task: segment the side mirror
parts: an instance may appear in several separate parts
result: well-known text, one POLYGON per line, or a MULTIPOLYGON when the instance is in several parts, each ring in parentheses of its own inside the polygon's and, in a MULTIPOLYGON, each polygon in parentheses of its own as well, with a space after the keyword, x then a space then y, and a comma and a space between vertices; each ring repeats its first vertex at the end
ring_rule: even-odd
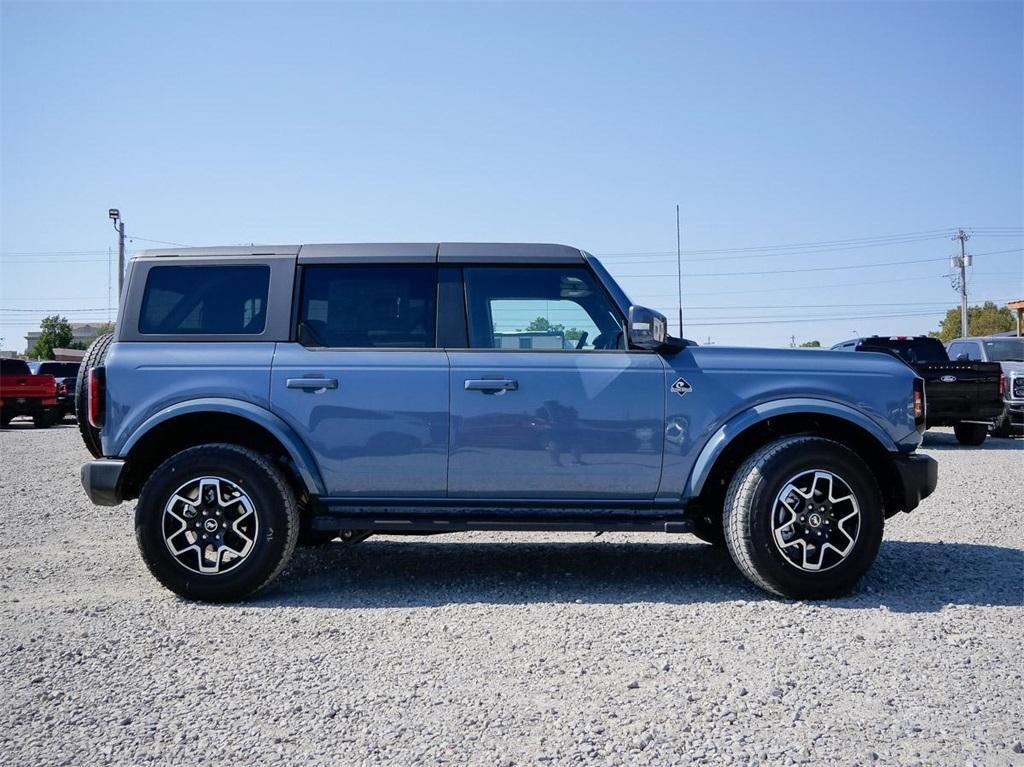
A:
POLYGON ((970 361, 969 353, 963 352, 958 354, 955 361, 960 362, 965 362, 970 361))
POLYGON ((660 351, 672 346, 668 334, 668 324, 665 316, 651 309, 640 306, 630 306, 628 314, 628 321, 627 336, 630 347, 648 350, 660 351))

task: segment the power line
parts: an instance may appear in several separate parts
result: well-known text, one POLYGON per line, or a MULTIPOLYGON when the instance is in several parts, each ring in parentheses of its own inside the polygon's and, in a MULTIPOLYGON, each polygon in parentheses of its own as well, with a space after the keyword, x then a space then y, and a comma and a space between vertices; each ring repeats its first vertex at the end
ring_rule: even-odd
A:
MULTIPOLYGON (((730 251, 725 251, 721 254, 711 256, 695 257, 689 257, 683 260, 690 262, 697 262, 789 257, 820 254, 908 244, 912 244, 945 239, 945 235, 934 235, 934 236, 860 244, 856 245, 822 247, 810 249, 763 252, 758 251, 729 255, 730 251)), ((661 256, 666 258, 672 254, 666 251, 652 251, 633 254, 594 254, 603 259, 608 257, 619 258, 626 262, 642 264, 643 260, 626 256, 661 256)), ((706 254, 713 251, 690 251, 691 254, 706 254)))
MULTIPOLYGON (((682 251, 688 255, 727 253, 791 249, 800 249, 833 245, 837 246, 888 240, 899 240, 915 237, 937 238, 947 236, 952 229, 944 228, 905 233, 830 240, 777 244, 682 251)), ((604 255, 659 255, 663 251, 650 251, 645 253, 639 252, 632 252, 609 253, 604 255)))
MULTIPOLYGON (((807 318, 774 318, 762 320, 754 320, 761 324, 781 324, 830 321, 842 321, 868 319, 928 316, 937 316, 943 312, 930 311, 930 312, 871 314, 840 316, 835 316, 807 318)), ((741 321, 715 322, 691 322, 690 325, 713 326, 748 325, 753 321, 749 318, 741 321)))
MULTIPOLYGON (((839 266, 815 267, 808 267, 793 269, 729 272, 687 273, 692 277, 762 276, 767 275, 830 271, 839 271, 934 262, 948 262, 948 257, 916 259, 897 261, 888 261, 864 264, 850 264, 839 266)), ((676 275, 660 273, 650 274, 636 273, 630 274, 615 272, 615 276, 620 277, 640 278, 661 277, 672 277, 676 275)), ((991 251, 973 254, 974 257, 1019 252, 1023 252, 1024 248, 1017 248, 997 251, 991 251)))
POLYGON ((135 235, 128 237, 129 240, 139 240, 152 243, 168 245, 178 247, 191 247, 181 243, 165 241, 157 239, 148 238, 135 235))

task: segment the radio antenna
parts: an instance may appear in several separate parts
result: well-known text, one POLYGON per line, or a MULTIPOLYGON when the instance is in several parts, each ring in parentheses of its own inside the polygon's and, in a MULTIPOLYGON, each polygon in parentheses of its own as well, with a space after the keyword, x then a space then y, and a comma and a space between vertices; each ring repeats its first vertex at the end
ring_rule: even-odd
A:
POLYGON ((678 300, 678 313, 679 339, 683 338, 683 315, 682 300, 681 277, 681 238, 680 215, 680 207, 677 203, 676 208, 677 240, 677 278, 678 300))

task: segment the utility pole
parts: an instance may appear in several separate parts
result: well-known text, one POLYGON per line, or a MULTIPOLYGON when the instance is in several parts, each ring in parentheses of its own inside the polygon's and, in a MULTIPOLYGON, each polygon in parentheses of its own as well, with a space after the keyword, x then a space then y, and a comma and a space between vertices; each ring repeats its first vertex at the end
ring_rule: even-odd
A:
POLYGON ((959 242, 960 252, 959 256, 953 256, 951 266, 955 269, 959 269, 959 287, 961 298, 961 337, 968 337, 968 317, 966 271, 966 267, 971 265, 971 257, 965 253, 965 244, 969 237, 961 228, 957 232, 951 239, 959 242))
POLYGON ((683 338, 683 314, 682 303, 681 280, 681 238, 680 215, 680 208, 678 204, 676 205, 677 241, 677 278, 678 300, 678 313, 679 339, 683 338))
POLYGON ((120 214, 119 210, 115 208, 108 209, 108 216, 113 222, 114 228, 118 235, 118 286, 119 298, 122 291, 125 262, 125 224, 120 218, 120 214))
POLYGON ((107 259, 108 272, 107 313, 107 322, 111 323, 111 296, 112 282, 111 259, 112 256, 110 247, 108 245, 108 261, 107 259))

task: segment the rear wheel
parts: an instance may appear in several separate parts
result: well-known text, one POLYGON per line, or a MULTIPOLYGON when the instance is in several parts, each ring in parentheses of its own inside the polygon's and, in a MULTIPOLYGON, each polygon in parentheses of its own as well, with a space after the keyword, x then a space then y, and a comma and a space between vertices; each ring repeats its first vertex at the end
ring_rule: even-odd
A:
POLYGON ((979 446, 983 444, 988 434, 989 425, 985 424, 969 423, 963 422, 955 425, 954 430, 955 437, 960 444, 968 446, 979 446))
POLYGON ((296 497, 281 471, 261 454, 230 444, 210 444, 187 449, 166 460, 149 478, 141 491, 135 517, 136 535, 141 554, 152 574, 167 588, 189 599, 218 602, 242 599, 261 589, 278 575, 292 555, 300 527, 296 497))
POLYGON ((88 416, 88 408, 89 394, 87 390, 90 370, 103 364, 105 358, 113 339, 113 334, 109 333, 100 336, 90 345, 85 354, 77 375, 76 384, 74 410, 80 432, 87 449, 95 457, 102 457, 102 449, 100 441, 100 432, 89 423, 88 416))
POLYGON ((726 545, 735 563, 753 583, 774 594, 797 599, 822 599, 847 593, 874 561, 882 538, 884 514, 881 494, 871 471, 858 456, 836 442, 818 437, 788 437, 765 446, 752 455, 735 474, 727 492, 723 519, 726 545))
POLYGON ((7 428, 13 419, 13 415, 0 411, 0 427, 7 428))
POLYGON ((52 426, 60 420, 60 411, 46 411, 44 412, 33 415, 33 423, 35 427, 44 429, 52 426))

